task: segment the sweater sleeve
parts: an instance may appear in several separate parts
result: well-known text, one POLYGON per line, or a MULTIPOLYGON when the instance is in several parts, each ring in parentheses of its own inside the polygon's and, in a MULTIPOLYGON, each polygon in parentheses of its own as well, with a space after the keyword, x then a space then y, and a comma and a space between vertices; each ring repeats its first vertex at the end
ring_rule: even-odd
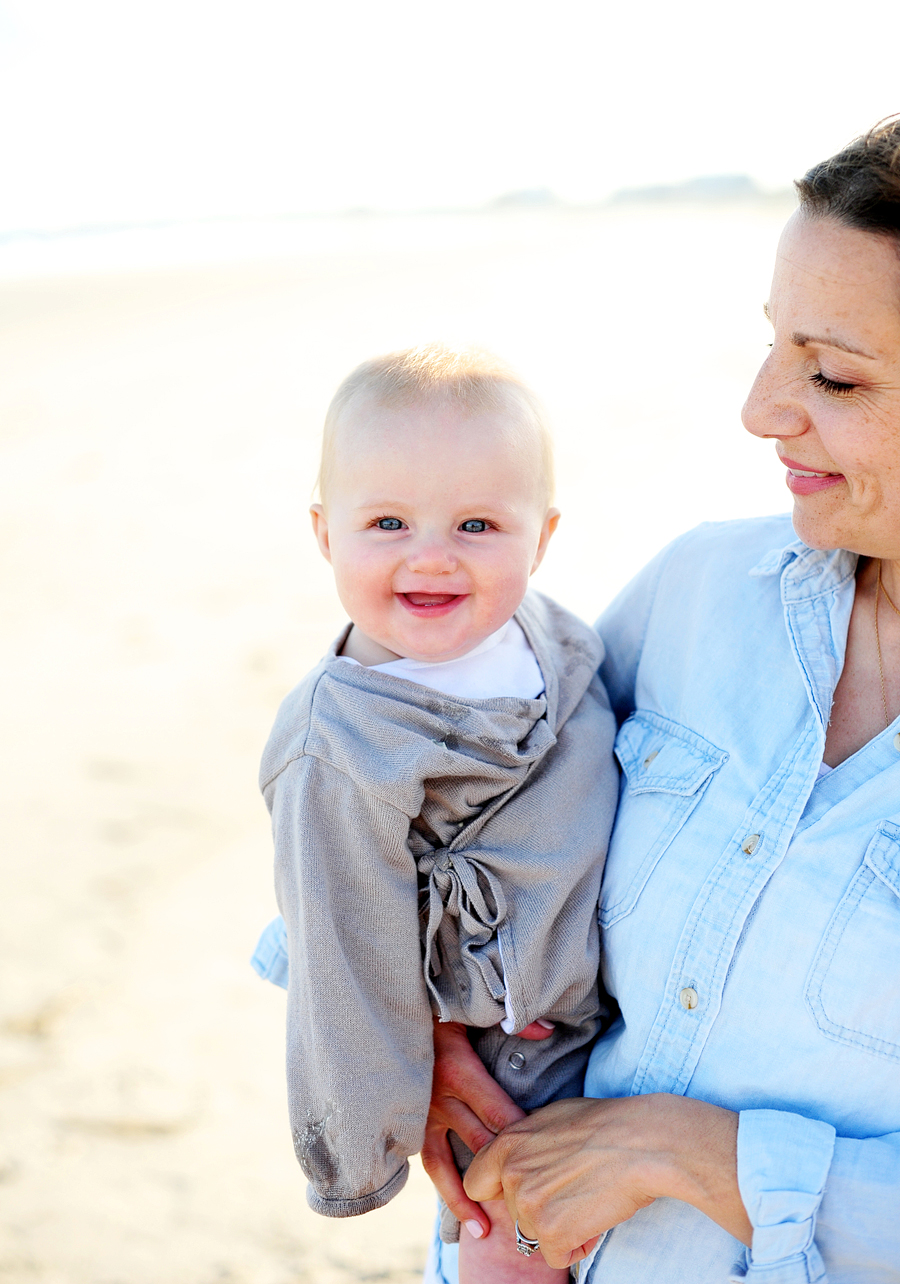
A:
POLYGON ((360 791, 343 772, 313 756, 295 758, 265 789, 272 816, 276 851, 276 891, 287 931, 289 958, 287 1065, 289 1108, 295 1154, 310 1183, 307 1199, 314 1210, 328 1216, 354 1216, 384 1205, 401 1189, 408 1175, 407 1157, 421 1149, 430 1092, 433 1057, 430 1010, 422 972, 418 928, 416 868, 407 843, 409 817, 383 800, 360 791))

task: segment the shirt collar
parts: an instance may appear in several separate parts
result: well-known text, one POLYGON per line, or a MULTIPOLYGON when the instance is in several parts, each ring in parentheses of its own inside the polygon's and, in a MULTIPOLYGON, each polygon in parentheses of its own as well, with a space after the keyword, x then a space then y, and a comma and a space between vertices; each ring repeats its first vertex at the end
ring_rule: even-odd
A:
POLYGON ((795 558, 800 557, 803 553, 812 551, 801 540, 793 540, 782 548, 773 549, 766 553, 754 567, 749 571, 750 577, 765 577, 780 574, 784 567, 795 558))
POLYGON ((793 563, 791 579, 797 586, 803 581, 816 580, 818 592, 827 587, 834 587, 839 583, 854 576, 858 561, 858 554, 842 549, 819 550, 811 548, 797 538, 782 548, 773 549, 766 553, 749 572, 751 577, 768 577, 779 575, 793 563))

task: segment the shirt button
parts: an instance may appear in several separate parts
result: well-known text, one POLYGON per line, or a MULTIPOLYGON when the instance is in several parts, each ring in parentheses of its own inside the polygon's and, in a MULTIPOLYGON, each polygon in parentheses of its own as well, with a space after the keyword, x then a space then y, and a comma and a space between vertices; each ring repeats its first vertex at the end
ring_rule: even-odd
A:
POLYGON ((686 987, 681 990, 679 997, 681 1003, 684 1009, 690 1011, 697 1007, 699 1002, 699 998, 696 990, 691 987, 686 987))
POLYGON ((893 745, 896 751, 900 752, 900 733, 897 733, 893 739, 893 745))
POLYGON ((741 849, 748 855, 752 855, 758 845, 760 838, 760 834, 753 834, 747 835, 741 844, 741 849))
POLYGON ((647 769, 655 759, 658 755, 659 751, 658 750, 654 750, 644 759, 643 764, 643 768, 647 769))
POLYGON ((508 1061, 509 1066, 514 1070, 521 1070, 526 1064, 526 1057, 520 1052, 514 1052, 509 1056, 508 1061))

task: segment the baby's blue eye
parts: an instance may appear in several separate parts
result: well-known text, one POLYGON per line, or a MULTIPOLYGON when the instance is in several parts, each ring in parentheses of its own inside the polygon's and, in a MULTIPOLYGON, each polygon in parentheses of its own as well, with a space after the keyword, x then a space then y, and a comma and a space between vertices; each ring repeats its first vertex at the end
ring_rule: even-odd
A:
POLYGON ((398 519, 390 517, 386 517, 378 520, 376 524, 379 529, 390 531, 395 531, 401 529, 404 524, 398 519))
POLYGON ((480 519, 474 519, 463 522, 459 529, 465 533, 482 533, 488 529, 488 523, 480 519))

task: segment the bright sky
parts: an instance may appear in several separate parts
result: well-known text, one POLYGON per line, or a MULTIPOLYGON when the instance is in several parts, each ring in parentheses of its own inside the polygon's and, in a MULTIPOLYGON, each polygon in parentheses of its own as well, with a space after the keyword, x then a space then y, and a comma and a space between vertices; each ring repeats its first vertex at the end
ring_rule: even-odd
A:
POLYGON ((883 116, 900 109, 900 7, 895 0, 756 0, 750 5, 711 0, 621 0, 319 0, 0 0, 0 231, 161 218, 373 208, 394 209, 478 205, 510 190, 547 187, 569 201, 593 201, 618 188, 720 173, 747 172, 768 186, 780 186, 883 116))

